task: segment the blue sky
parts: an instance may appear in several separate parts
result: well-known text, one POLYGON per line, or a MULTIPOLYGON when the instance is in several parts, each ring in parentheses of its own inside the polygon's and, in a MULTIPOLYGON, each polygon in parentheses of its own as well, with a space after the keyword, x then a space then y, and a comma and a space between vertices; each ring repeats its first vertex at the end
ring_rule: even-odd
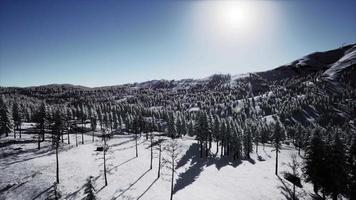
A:
POLYGON ((356 43, 356 2, 343 0, 337 1, 306 0, 296 1, 229 1, 180 0, 170 1, 157 0, 149 1, 97 1, 91 0, 61 1, 35 0, 12 1, 0 0, 0 86, 29 86, 56 83, 67 83, 94 86, 112 85, 158 79, 202 78, 215 73, 226 73, 235 74, 267 70, 292 61, 314 51, 321 51, 336 48, 344 43, 356 43), (241 18, 235 13, 243 13, 241 18))

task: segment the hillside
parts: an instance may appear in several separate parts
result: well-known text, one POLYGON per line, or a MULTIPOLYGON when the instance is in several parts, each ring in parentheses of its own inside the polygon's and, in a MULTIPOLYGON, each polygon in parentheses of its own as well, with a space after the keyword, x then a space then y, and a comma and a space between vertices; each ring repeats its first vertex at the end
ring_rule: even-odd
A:
POLYGON ((356 102, 355 67, 356 45, 349 45, 334 50, 314 53, 269 71, 238 75, 216 74, 203 79, 155 80, 138 83, 92 88, 67 84, 63 85, 57 84, 24 88, 0 87, 0 115, 1 119, 0 152, 0 199, 53 199, 53 194, 62 193, 61 199, 83 199, 85 191, 91 192, 101 199, 168 199, 171 189, 175 199, 248 199, 292 199, 291 186, 285 176, 285 171, 290 170, 291 155, 296 154, 294 177, 302 188, 297 188, 297 199, 339 198, 344 199, 351 198, 356 176, 356 162, 355 149, 356 102), (162 154, 165 160, 161 178, 155 179, 157 165, 147 172, 150 157, 150 145, 154 148, 154 163, 157 163, 157 149, 161 143, 164 138, 162 154), (169 144, 174 141, 183 146, 180 156, 176 151, 171 152, 169 144), (108 185, 104 187, 103 177, 104 167, 107 171, 108 185), (57 179, 55 163, 59 163, 58 185, 53 183, 57 179), (107 152, 106 166, 103 162, 102 152, 107 152), (316 170, 308 170, 310 163, 315 163, 316 170), (169 168, 177 169, 173 177, 169 168), (93 176, 92 182, 88 181, 89 176, 93 176), (170 166, 170 159, 176 165, 170 166), (155 144, 150 144, 151 137, 155 144), (94 151, 100 146, 101 151, 94 151), (60 161, 55 160, 57 154, 60 161))

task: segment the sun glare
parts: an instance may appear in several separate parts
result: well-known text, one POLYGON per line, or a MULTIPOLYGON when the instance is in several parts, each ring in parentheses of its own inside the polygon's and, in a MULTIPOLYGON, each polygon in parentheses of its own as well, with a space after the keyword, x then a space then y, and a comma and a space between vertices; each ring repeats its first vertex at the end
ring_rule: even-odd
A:
POLYGON ((248 28, 249 24, 252 23, 253 17, 251 8, 246 2, 238 1, 239 2, 231 1, 226 1, 228 2, 223 2, 218 5, 215 16, 216 15, 217 16, 219 21, 218 23, 221 23, 223 29, 232 30, 237 30, 235 29, 242 30, 248 28))
MULTIPOLYGON (((200 40, 215 42, 220 45, 231 44, 236 44, 237 40, 240 43, 249 42, 259 34, 262 28, 265 32, 267 30, 266 23, 261 22, 271 18, 270 7, 269 2, 242 1, 210 1, 202 3, 200 1, 195 3, 193 8, 194 20, 194 32, 200 40)), ((271 22, 268 26, 272 26, 271 22)))

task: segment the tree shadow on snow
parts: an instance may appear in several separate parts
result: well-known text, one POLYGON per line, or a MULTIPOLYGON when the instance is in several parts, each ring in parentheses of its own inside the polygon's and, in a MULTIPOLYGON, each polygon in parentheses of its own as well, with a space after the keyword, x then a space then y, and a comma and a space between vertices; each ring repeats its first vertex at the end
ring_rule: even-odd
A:
POLYGON ((108 172, 110 172, 115 169, 116 169, 121 166, 135 159, 136 158, 138 157, 133 157, 117 165, 112 167, 113 168, 108 169, 108 172))
POLYGON ((147 188, 137 199, 138 200, 143 197, 146 192, 154 185, 159 178, 156 178, 147 188))
POLYGON ((34 200, 40 197, 44 194, 51 190, 54 186, 53 185, 49 187, 38 194, 34 197, 31 199, 34 200))
POLYGON ((184 156, 181 158, 177 164, 176 169, 177 169, 185 165, 190 161, 190 167, 184 172, 179 174, 175 184, 173 193, 175 193, 180 190, 193 183, 199 176, 205 166, 209 166, 214 164, 217 169, 219 170, 225 166, 229 165, 230 166, 237 167, 240 163, 241 165, 241 160, 234 161, 232 162, 230 157, 226 157, 218 158, 216 157, 200 158, 199 145, 195 143, 193 143, 186 152, 184 156))
POLYGON ((127 188, 123 190, 120 190, 120 194, 117 196, 112 198, 112 200, 113 200, 117 199, 121 196, 126 192, 131 189, 132 186, 134 185, 147 174, 150 170, 149 168, 148 170, 144 172, 141 176, 132 183, 127 188))

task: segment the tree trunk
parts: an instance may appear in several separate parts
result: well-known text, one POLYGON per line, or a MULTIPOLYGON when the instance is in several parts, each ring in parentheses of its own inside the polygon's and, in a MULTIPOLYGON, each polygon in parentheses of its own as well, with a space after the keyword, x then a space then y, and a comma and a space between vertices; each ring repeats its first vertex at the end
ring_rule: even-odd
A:
POLYGON ((105 185, 106 187, 108 185, 107 181, 106 168, 106 141, 105 137, 106 137, 104 134, 104 146, 103 151, 104 157, 103 155, 104 159, 104 171, 105 185))
POLYGON ((22 137, 21 132, 22 134, 22 130, 21 123, 20 124, 20 130, 19 128, 20 139, 22 137))
POLYGON ((278 148, 276 148, 276 157, 275 170, 275 175, 278 176, 278 148))
POLYGON ((94 142, 94 131, 92 131, 92 142, 94 142))
POLYGON ((82 119, 82 144, 84 144, 84 119, 82 119))
POLYGON ((174 159, 172 155, 172 170, 171 185, 171 189, 170 200, 173 200, 173 196, 174 182, 174 166, 175 168, 174 163, 174 159))
POLYGON ((56 150, 56 179, 57 185, 59 182, 59 168, 58 153, 58 142, 60 141, 57 141, 56 150))
POLYGON ((159 160, 158 164, 159 162, 158 169, 158 177, 157 178, 161 177, 160 176, 161 164, 161 144, 159 144, 159 160))
MULTIPOLYGON (((150 169, 152 169, 152 162, 153 162, 153 146, 152 146, 152 135, 151 135, 150 141, 151 140, 151 159, 150 159, 150 169)), ((152 133, 151 133, 152 134, 152 133)))
POLYGON ((40 149, 41 135, 41 133, 39 133, 38 136, 38 149, 40 149))
POLYGON ((216 156, 218 154, 219 150, 218 141, 216 141, 216 156))
POLYGON ((137 142, 137 138, 138 138, 136 133, 135 138, 135 147, 136 153, 136 157, 138 157, 138 147, 136 146, 138 146, 137 142))
POLYGON ((202 141, 198 141, 200 142, 200 158, 204 157, 203 156, 203 145, 202 141))
POLYGON ((68 130, 67 135, 68 135, 67 138, 68 136, 67 141, 68 139, 68 144, 70 144, 70 130, 68 130))
POLYGON ((76 147, 78 147, 78 143, 77 132, 75 133, 76 143, 76 147))

